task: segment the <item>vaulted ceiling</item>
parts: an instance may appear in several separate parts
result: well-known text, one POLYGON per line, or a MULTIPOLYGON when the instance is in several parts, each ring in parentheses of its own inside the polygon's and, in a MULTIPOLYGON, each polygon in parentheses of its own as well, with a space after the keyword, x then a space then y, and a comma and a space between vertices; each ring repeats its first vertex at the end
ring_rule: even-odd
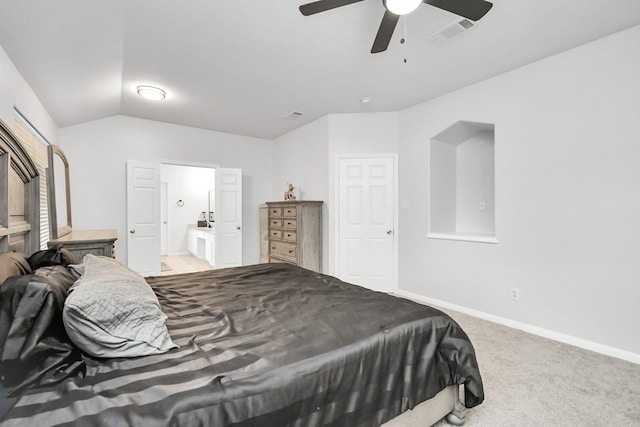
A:
POLYGON ((449 40, 437 44, 429 37, 459 19, 456 15, 425 4, 399 22, 387 51, 376 54, 369 53, 385 9, 381 0, 367 0, 307 17, 298 12, 303 0, 0 0, 0 44, 60 127, 67 126, 119 114, 256 137, 273 138, 329 113, 340 113, 399 110, 640 23, 640 0, 495 0, 493 8, 473 28, 449 40), (154 103, 136 95, 135 88, 140 84, 158 85, 167 91, 167 99, 154 103))

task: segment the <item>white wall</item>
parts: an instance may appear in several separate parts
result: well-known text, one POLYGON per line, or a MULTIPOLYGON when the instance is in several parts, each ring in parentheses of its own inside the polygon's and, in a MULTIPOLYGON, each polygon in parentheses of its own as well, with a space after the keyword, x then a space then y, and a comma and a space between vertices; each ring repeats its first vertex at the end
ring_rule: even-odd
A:
POLYGON ((73 216, 73 226, 77 229, 117 228, 116 258, 126 262, 126 161, 130 159, 137 160, 168 160, 193 163, 197 165, 210 164, 243 169, 243 262, 248 265, 259 261, 259 236, 258 205, 271 195, 271 161, 272 143, 268 140, 224 133, 122 116, 121 115, 60 129, 60 144, 69 159, 73 216))
POLYGON ((274 140, 272 157, 273 161, 273 200, 283 200, 284 193, 287 189, 287 184, 291 183, 300 190, 301 200, 325 200, 327 193, 327 168, 326 170, 328 152, 327 148, 328 136, 328 117, 325 116, 317 120, 279 137, 274 140))
POLYGON ((398 135, 398 113, 369 113, 367 114, 331 114, 301 127, 274 140, 273 145, 273 192, 274 200, 281 200, 288 181, 301 188, 303 200, 323 200, 323 272, 331 274, 334 270, 333 250, 334 238, 335 162, 338 155, 361 154, 397 153, 398 135))
POLYGON ((214 188, 215 174, 215 169, 209 168, 167 164, 161 164, 161 182, 167 182, 167 211, 168 233, 167 237, 168 255, 182 255, 188 253, 187 234, 188 226, 196 224, 200 214, 209 210, 209 190, 214 188), (185 204, 178 206, 178 200, 182 200, 185 204))
POLYGON ((400 112, 400 197, 406 202, 400 212, 400 287, 404 291, 604 346, 640 361, 640 342, 637 338, 640 321, 640 173, 640 48, 640 26, 546 59, 400 112), (428 208, 424 190, 429 181, 427 140, 460 119, 495 124, 496 234, 499 244, 489 244, 426 239, 428 208), (510 300, 510 290, 514 287, 520 289, 521 301, 510 300))
POLYGON ((456 229, 463 234, 467 233, 494 234, 494 197, 495 179, 494 167, 495 155, 493 142, 494 138, 493 132, 483 131, 461 144, 457 146, 456 208, 457 214, 456 229), (481 203, 483 208, 479 209, 481 203))
POLYGON ((49 114, 45 109, 31 88, 21 75, 17 70, 0 45, 0 118, 11 128, 14 118, 14 107, 18 109, 45 138, 52 144, 56 144, 58 140, 58 130, 57 126, 49 114))
MULTIPOLYGON (((300 190, 300 200, 319 200, 324 201, 322 210, 323 220, 323 241, 326 242, 328 238, 328 181, 328 117, 325 116, 317 120, 279 137, 274 140, 272 157, 273 165, 273 189, 271 199, 263 201, 282 201, 289 182, 300 190)), ((323 247, 323 272, 327 272, 328 267, 329 253, 326 243, 323 247)))

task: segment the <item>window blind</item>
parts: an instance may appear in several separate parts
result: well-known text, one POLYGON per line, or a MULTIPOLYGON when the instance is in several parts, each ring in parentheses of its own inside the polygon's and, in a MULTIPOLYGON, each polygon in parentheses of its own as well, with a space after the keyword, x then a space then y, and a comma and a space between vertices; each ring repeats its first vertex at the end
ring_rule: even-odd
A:
POLYGON ((48 155, 47 150, 48 142, 29 122, 18 110, 14 110, 14 115, 13 130, 16 135, 34 162, 40 176, 39 182, 40 204, 40 249, 46 249, 49 238, 49 219, 47 193, 47 185, 46 172, 48 165, 48 155))

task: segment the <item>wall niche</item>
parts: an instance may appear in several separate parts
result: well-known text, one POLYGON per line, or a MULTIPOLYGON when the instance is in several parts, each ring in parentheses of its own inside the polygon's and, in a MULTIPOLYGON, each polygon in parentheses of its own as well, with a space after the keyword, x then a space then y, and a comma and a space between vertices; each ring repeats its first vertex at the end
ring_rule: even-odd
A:
POLYGON ((431 138, 429 148, 429 232, 427 237, 432 238, 497 243, 495 232, 495 124, 490 124, 465 121, 459 121, 431 138))

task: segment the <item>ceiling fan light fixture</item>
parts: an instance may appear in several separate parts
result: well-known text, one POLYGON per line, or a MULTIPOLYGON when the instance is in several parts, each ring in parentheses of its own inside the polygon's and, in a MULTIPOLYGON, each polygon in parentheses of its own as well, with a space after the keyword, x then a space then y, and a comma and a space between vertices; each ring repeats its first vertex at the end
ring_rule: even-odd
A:
POLYGON ((165 91, 159 88, 153 86, 145 85, 138 85, 137 88, 137 93, 138 95, 151 100, 161 100, 165 99, 166 95, 165 91))
POLYGON ((416 10, 423 0, 384 0, 384 4, 387 10, 392 13, 398 15, 405 15, 410 13, 416 10))

